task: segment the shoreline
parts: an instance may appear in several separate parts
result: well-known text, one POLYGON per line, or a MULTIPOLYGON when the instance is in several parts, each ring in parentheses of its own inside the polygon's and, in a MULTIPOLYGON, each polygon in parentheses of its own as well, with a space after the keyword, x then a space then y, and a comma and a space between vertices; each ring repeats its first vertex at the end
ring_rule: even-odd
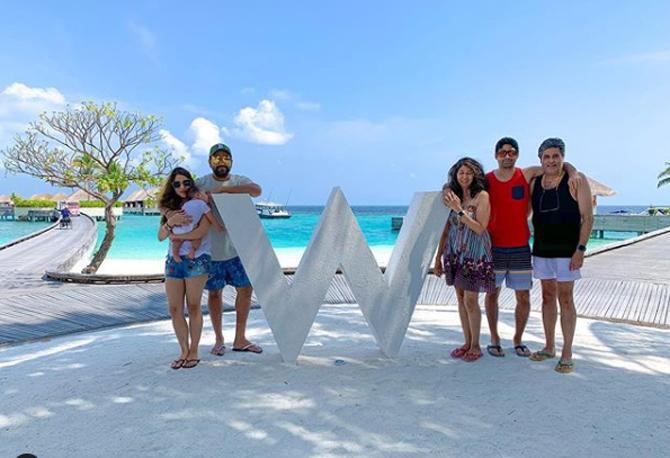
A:
MULTIPOLYGON (((106 259, 99 268, 97 274, 102 275, 140 275, 163 274, 165 259, 138 260, 134 259, 106 259)), ((277 248, 274 250, 277 257, 282 268, 297 268, 299 264, 306 247, 298 248, 277 248)), ((371 249, 380 267, 385 267, 389 262, 394 246, 372 246, 371 249)), ((70 272, 80 272, 86 263, 78 263, 70 272)))

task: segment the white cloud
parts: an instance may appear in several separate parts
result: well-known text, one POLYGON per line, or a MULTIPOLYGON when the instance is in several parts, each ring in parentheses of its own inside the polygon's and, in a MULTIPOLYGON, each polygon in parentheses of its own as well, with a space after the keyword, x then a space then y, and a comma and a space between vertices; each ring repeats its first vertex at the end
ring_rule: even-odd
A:
POLYGON ((288 101, 293 100, 297 98, 297 95, 292 92, 288 90, 284 90, 272 89, 274 90, 270 90, 269 94, 271 98, 281 101, 288 101))
POLYGON ((30 87, 22 83, 15 82, 5 88, 0 94, 1 95, 23 101, 39 101, 59 105, 65 105, 65 98, 56 88, 44 88, 30 87))
POLYGON ((37 121, 40 113, 63 108, 66 103, 66 99, 61 92, 54 88, 31 87, 23 83, 15 82, 0 91, 0 149, 9 146, 16 134, 23 133, 27 128, 30 122, 37 121))
POLYGON ((284 116, 273 101, 267 100, 261 100, 256 108, 248 107, 242 108, 233 121, 237 127, 230 129, 230 134, 236 137, 255 143, 269 145, 281 145, 287 143, 294 135, 286 132, 284 126, 284 116))
POLYGON ((207 155, 211 146, 222 141, 221 136, 221 130, 214 122, 202 117, 198 117, 193 120, 189 128, 189 130, 194 139, 192 147, 195 154, 207 155))
POLYGON ((158 55, 157 40, 154 34, 145 26, 131 22, 130 21, 129 27, 136 40, 145 54, 152 62, 156 63, 158 60, 158 55))
POLYGON ((284 102, 291 102, 292 105, 299 110, 312 112, 321 110, 321 106, 319 103, 306 100, 304 100, 300 94, 286 89, 274 89, 269 91, 269 95, 271 99, 284 102))
POLYGON ((173 157, 182 161, 189 166, 193 166, 195 162, 186 144, 174 136, 169 130, 161 129, 159 133, 162 141, 167 148, 172 154, 173 157))

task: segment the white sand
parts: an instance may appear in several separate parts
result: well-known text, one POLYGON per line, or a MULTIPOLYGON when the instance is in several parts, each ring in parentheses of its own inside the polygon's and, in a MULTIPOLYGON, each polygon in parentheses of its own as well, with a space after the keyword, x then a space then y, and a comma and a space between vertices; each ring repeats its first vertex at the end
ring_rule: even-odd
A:
MULTIPOLYGON (((152 260, 109 259, 104 261, 97 273, 106 275, 135 274, 159 274, 164 272, 164 259, 152 260)), ((297 267, 304 252, 305 248, 277 248, 275 251, 282 267, 294 268, 297 267)), ((380 266, 386 266, 393 250, 392 246, 371 247, 377 261, 380 266)), ((79 272, 87 263, 81 263, 73 268, 73 271, 79 272)))
MULTIPOLYGON (((12 457, 27 451, 40 457, 213 456, 445 456, 645 456, 667 456, 670 433, 668 422, 668 389, 670 385, 670 331, 579 319, 576 340, 576 372, 570 375, 555 374, 552 362, 534 363, 514 355, 508 347, 506 358, 486 357, 472 364, 448 358, 449 351, 460 342, 460 330, 454 308, 423 306, 417 309, 399 357, 393 361, 381 357, 357 307, 348 305, 323 306, 297 366, 283 364, 260 311, 251 312, 249 335, 267 350, 261 355, 230 353, 219 359, 206 353, 214 339, 207 325, 201 348, 204 360, 196 369, 172 371, 167 365, 176 354, 176 344, 168 321, 57 338, 53 340, 0 349, 0 456, 12 457)), ((532 348, 538 348, 543 332, 538 314, 530 318, 527 340, 532 348)), ((508 338, 512 333, 513 314, 501 313, 501 332, 508 338)), ((231 323, 227 321, 226 338, 231 339, 231 323)))

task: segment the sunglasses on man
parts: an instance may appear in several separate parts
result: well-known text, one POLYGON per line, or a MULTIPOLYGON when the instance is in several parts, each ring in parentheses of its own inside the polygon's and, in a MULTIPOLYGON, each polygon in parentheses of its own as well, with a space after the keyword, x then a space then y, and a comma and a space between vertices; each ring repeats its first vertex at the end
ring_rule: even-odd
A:
POLYGON ((193 183, 192 180, 186 179, 182 181, 180 181, 176 180, 172 182, 172 185, 174 189, 178 189, 183 186, 187 188, 191 187, 193 183))
POLYGON ((501 150, 497 151, 496 155, 500 158, 508 157, 513 158, 518 156, 518 151, 515 149, 509 149, 505 150, 501 149, 501 150))

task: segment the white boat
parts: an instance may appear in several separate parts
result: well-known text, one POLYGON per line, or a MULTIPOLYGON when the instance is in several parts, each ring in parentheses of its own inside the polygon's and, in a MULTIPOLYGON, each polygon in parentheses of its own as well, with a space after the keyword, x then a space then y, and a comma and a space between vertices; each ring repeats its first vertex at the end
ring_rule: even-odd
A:
POLYGON ((255 204, 256 212, 260 218, 269 219, 275 219, 290 218, 292 215, 286 208, 284 205, 269 201, 260 201, 255 204))

